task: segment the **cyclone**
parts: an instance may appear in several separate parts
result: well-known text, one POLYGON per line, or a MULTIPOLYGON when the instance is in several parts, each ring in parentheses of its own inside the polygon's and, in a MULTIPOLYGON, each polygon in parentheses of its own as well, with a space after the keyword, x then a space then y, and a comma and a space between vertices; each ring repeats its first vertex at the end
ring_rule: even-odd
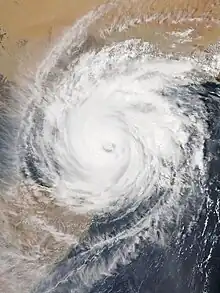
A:
POLYGON ((195 99, 192 107, 186 97, 175 97, 175 93, 165 94, 177 87, 184 87, 184 81, 178 81, 191 70, 192 65, 185 60, 175 61, 167 61, 161 58, 151 60, 149 44, 142 44, 136 39, 108 47, 104 47, 97 53, 92 52, 86 53, 79 57, 77 64, 72 65, 59 81, 41 93, 45 101, 40 100, 38 106, 34 100, 30 108, 24 130, 21 134, 21 162, 25 173, 29 178, 35 172, 39 173, 38 179, 45 185, 53 189, 57 200, 66 205, 72 205, 75 210, 81 212, 103 213, 107 212, 114 213, 121 209, 127 210, 136 206, 145 201, 146 205, 154 203, 146 218, 146 223, 140 224, 147 227, 151 221, 164 218, 164 221, 172 221, 176 209, 181 210, 187 203, 188 197, 185 193, 187 188, 195 188, 197 175, 204 172, 203 151, 204 140, 206 136, 206 126, 203 120, 204 115, 201 102, 195 99))
POLYGON ((119 266, 130 264, 137 257, 144 244, 154 245, 159 249, 168 249, 180 236, 183 227, 193 227, 196 223, 207 196, 207 185, 209 165, 213 155, 207 150, 207 143, 211 138, 210 125, 214 125, 210 106, 213 101, 205 98, 206 82, 212 80, 213 70, 210 65, 199 58, 178 57, 162 54, 150 43, 137 39, 99 43, 88 35, 88 27, 97 15, 89 14, 68 31, 57 41, 31 76, 22 78, 19 86, 12 87, 11 93, 13 100, 10 112, 4 113, 17 134, 4 142, 8 147, 3 161, 8 164, 7 173, 2 175, 2 184, 9 186, 7 174, 13 174, 10 178, 46 191, 58 203, 80 214, 90 214, 94 219, 89 232, 75 257, 74 262, 60 265, 62 280, 55 272, 33 292, 87 292, 105 276, 112 275, 119 266), (70 286, 68 291, 60 291, 63 286, 70 286), (109 251, 107 257, 102 255, 109 251), (91 261, 94 256, 95 262, 91 261))
POLYGON ((149 56, 149 45, 132 40, 122 44, 118 44, 113 47, 105 47, 98 53, 84 53, 72 69, 72 74, 65 74, 53 89, 48 87, 45 100, 38 106, 31 106, 28 122, 28 127, 24 126, 24 144, 21 149, 26 151, 22 159, 27 165, 30 160, 26 155, 31 156, 32 163, 42 176, 41 180, 55 189, 56 196, 66 204, 72 204, 75 208, 87 212, 104 212, 108 210, 113 212, 120 207, 150 199, 155 189, 169 189, 171 185, 180 198, 176 198, 176 202, 181 201, 181 181, 187 180, 187 173, 196 174, 196 170, 204 168, 201 156, 206 131, 206 127, 202 121, 202 111, 200 103, 195 101, 198 113, 189 108, 188 101, 183 101, 174 96, 170 98, 165 95, 166 80, 174 86, 184 86, 184 84, 178 85, 177 77, 191 69, 191 65, 183 61, 172 61, 166 66, 166 60, 152 60, 149 56), (143 52, 140 58, 136 54, 143 52), (189 146, 189 139, 194 142, 189 146))

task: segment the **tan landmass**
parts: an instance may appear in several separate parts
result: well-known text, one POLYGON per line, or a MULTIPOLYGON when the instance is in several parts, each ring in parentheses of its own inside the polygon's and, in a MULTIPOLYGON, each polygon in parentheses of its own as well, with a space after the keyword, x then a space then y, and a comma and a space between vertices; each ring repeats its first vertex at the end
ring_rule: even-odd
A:
MULTIPOLYGON (((147 0, 118 0, 118 5, 107 14, 102 20, 96 23, 100 27, 109 29, 114 24, 124 24, 129 19, 134 19, 127 31, 120 33, 116 31, 112 31, 112 37, 116 38, 139 37, 156 42, 163 48, 168 48, 178 35, 178 32, 188 31, 188 35, 177 46, 177 50, 183 50, 191 51, 195 48, 204 49, 208 44, 213 43, 219 38, 220 32, 220 0, 147 0), (170 33, 174 31, 177 32, 170 39, 170 33)), ((105 2, 104 0, 83 0, 79 1, 67 0, 0 0, 0 71, 8 76, 12 76, 19 59, 19 55, 24 53, 25 50, 37 55, 45 43, 49 42, 55 37, 60 34, 65 27, 72 25, 74 21, 92 9, 105 2)))

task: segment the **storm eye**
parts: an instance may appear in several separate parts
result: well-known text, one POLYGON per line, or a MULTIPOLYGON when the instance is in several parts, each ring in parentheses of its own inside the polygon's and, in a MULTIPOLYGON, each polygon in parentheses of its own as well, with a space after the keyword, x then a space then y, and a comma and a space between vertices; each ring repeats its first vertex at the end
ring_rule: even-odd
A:
POLYGON ((107 144, 103 145, 103 150, 108 153, 111 153, 115 151, 116 145, 113 143, 107 143, 109 144, 105 143, 107 144))

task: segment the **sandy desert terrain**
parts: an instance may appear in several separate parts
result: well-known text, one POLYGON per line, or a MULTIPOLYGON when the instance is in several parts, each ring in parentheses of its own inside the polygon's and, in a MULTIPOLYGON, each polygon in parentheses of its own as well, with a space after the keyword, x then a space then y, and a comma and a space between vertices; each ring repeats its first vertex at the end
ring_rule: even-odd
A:
MULTIPOLYGON (((174 1, 168 0, 151 0, 147 1, 139 0, 118 0, 116 8, 111 10, 102 21, 97 24, 100 27, 109 29, 113 24, 120 25, 124 23, 129 19, 132 19, 130 27, 123 33, 114 32, 113 36, 117 38, 125 38, 134 36, 144 38, 159 43, 162 47, 166 47, 170 42, 170 34, 172 31, 172 41, 177 37, 181 31, 186 33, 178 49, 187 48, 190 52, 194 48, 204 49, 208 44, 213 43, 219 38, 220 32, 220 0, 178 0, 174 1), (191 38, 186 40, 189 34, 191 38)), ((39 52, 68 26, 87 12, 106 2, 103 0, 83 0, 79 1, 67 0, 49 0, 45 1, 39 0, 0 0, 0 66, 1 72, 8 76, 12 76, 21 54, 26 54, 26 59, 31 58, 33 54, 39 54, 39 52)))

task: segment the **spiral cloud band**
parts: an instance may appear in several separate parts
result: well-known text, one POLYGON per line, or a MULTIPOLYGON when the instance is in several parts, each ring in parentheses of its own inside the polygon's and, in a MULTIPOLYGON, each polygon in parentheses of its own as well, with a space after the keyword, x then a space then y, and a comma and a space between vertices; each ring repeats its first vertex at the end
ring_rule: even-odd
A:
MULTIPOLYGON (((171 62, 167 73, 162 60, 152 62, 148 56, 142 57, 138 61, 134 49, 138 45, 136 40, 101 50, 98 54, 90 53, 81 57, 72 75, 64 75, 61 82, 52 89, 47 89, 47 95, 39 114, 33 122, 33 115, 28 120, 29 127, 33 130, 26 139, 26 146, 27 152, 41 154, 36 161, 37 167, 52 185, 59 187, 58 195, 86 212, 90 210, 104 210, 108 208, 123 205, 128 201, 136 200, 151 193, 156 184, 160 188, 169 188, 173 174, 179 169, 188 154, 191 163, 189 173, 202 163, 197 160, 202 151, 203 139, 205 135, 205 126, 199 119, 200 113, 187 114, 188 107, 187 102, 181 101, 181 108, 177 109, 178 97, 169 99, 159 96, 167 79, 175 78, 190 68, 183 62, 171 62), (197 134, 191 151, 187 144, 193 133, 197 134), (33 124, 43 116, 45 120, 33 124)), ((149 47, 145 45, 141 49, 147 53, 149 47)))
MULTIPOLYGON (((11 172, 20 176, 27 183, 48 191, 59 204, 75 210, 77 213, 90 214, 95 217, 84 243, 73 249, 75 254, 59 266, 59 274, 55 271, 33 292, 88 292, 105 276, 114 274, 118 266, 127 265, 138 256, 146 243, 165 249, 178 242, 183 226, 188 232, 197 220, 202 206, 206 199, 209 164, 212 157, 208 151, 207 144, 211 136, 210 127, 214 125, 214 111, 217 107, 209 106, 214 103, 210 97, 205 98, 205 82, 211 79, 214 69, 203 60, 193 58, 166 56, 160 53, 149 43, 135 39, 103 44, 88 36, 87 29, 91 14, 80 21, 58 41, 39 66, 38 71, 12 92, 14 100, 11 112, 5 114, 18 135, 8 138, 4 144, 11 142, 8 153, 13 152, 14 160, 11 164, 11 172), (210 73, 206 70, 210 66, 210 73)), ((153 270, 148 260, 145 269, 153 270)), ((5 154, 4 162, 8 162, 9 155, 5 154)), ((93 291, 97 292, 113 292, 111 291, 93 291)))
POLYGON ((198 99, 190 97, 192 105, 189 105, 186 92, 180 97, 167 93, 176 87, 184 87, 185 80, 179 78, 192 69, 192 65, 185 60, 175 61, 167 61, 161 58, 152 60, 149 54, 149 45, 136 40, 132 40, 102 48, 99 52, 89 52, 82 55, 74 66, 70 64, 67 72, 63 74, 62 78, 42 93, 44 100, 37 105, 31 105, 23 133, 23 143, 21 148, 24 173, 30 178, 33 172, 39 174, 38 180, 47 186, 55 189, 56 198, 65 204, 73 206, 76 211, 85 213, 90 212, 96 213, 111 212, 136 206, 145 201, 156 201, 144 224, 149 225, 150 221, 164 218, 164 221, 172 221, 176 210, 180 211, 187 203, 186 189, 194 187, 198 173, 204 173, 203 152, 204 140, 206 136, 206 126, 203 120, 204 113, 201 103, 198 99), (157 199, 157 191, 162 193, 157 199))

